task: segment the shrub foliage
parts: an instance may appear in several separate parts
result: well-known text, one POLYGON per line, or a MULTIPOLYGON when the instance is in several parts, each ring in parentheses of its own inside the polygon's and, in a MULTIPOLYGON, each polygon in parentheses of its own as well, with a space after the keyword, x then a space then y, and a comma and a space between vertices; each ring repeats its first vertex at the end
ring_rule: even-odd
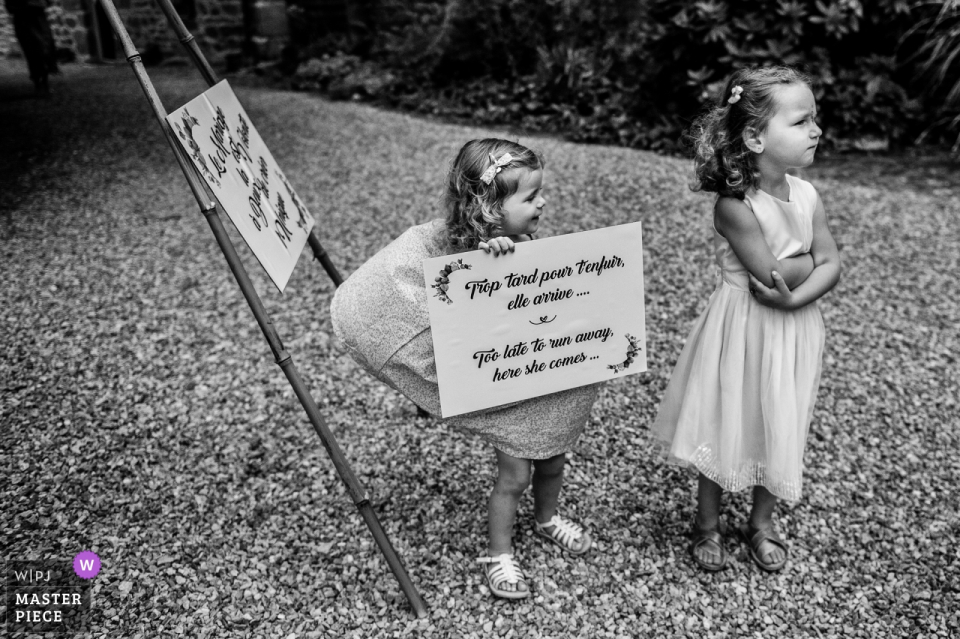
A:
POLYGON ((787 64, 801 68, 814 78, 827 142, 836 148, 911 144, 919 136, 936 143, 957 135, 960 120, 959 2, 882 0, 487 0, 481 3, 465 0, 299 0, 290 10, 302 59, 319 59, 301 68, 296 82, 307 88, 336 87, 337 94, 372 99, 431 113, 561 132, 575 139, 667 150, 675 150, 689 121, 716 99, 725 77, 734 69, 746 65, 787 64))

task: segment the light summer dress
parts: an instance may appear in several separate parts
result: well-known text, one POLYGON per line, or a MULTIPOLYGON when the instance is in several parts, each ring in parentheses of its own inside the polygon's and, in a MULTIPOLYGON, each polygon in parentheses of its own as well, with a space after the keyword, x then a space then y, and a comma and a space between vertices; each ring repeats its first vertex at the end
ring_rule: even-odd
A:
MULTIPOLYGON (((331 317, 335 333, 344 343, 355 360, 368 372, 432 414, 440 415, 439 389, 427 305, 427 294, 422 265, 424 259, 450 254, 444 220, 436 220, 409 229, 362 265, 336 290, 331 306, 331 317)), ((588 385, 503 406, 449 418, 446 423, 479 436, 495 447, 512 456, 524 459, 546 459, 571 450, 584 429, 598 391, 597 385, 588 385)))
MULTIPOLYGON (((793 501, 800 499, 802 486, 802 458, 820 379, 825 324, 815 302, 790 312, 762 306, 750 295, 748 273, 725 238, 714 229, 715 259, 720 268, 720 280, 705 309, 692 328, 663 397, 653 430, 665 447, 669 461, 693 467, 728 491, 736 491, 759 484, 781 499, 793 501)), ((757 218, 768 246, 778 260, 810 251, 812 239, 812 220, 818 197, 812 184, 787 174, 790 193, 787 203, 762 191, 750 190, 743 199, 757 218)))

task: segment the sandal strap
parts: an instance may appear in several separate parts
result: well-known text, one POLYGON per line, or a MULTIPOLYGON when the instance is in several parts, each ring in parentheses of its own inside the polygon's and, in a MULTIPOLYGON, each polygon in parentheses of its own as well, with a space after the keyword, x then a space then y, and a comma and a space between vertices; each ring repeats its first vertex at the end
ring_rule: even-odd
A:
POLYGON ((750 540, 750 545, 758 552, 761 544, 765 541, 769 542, 776 546, 782 550, 787 551, 786 544, 783 542, 772 528, 758 529, 754 530, 751 526, 748 531, 751 533, 750 540))
POLYGON ((719 546, 721 550, 723 549, 722 536, 717 530, 711 530, 697 529, 695 532, 695 540, 692 545, 693 548, 697 548, 704 544, 704 543, 711 542, 719 546))
POLYGON ((695 526, 693 533, 693 540, 688 549, 695 562, 703 569, 714 572, 722 569, 726 566, 727 560, 727 554, 723 544, 722 534, 717 530, 702 529, 695 526), (711 555, 717 555, 716 561, 708 561, 699 557, 696 553, 702 546, 706 546, 711 555))
POLYGON ((550 521, 543 524, 535 521, 538 530, 554 538, 566 547, 572 548, 574 543, 581 539, 583 534, 583 527, 563 518, 559 514, 555 514, 550 521), (545 529, 549 526, 554 526, 550 531, 545 529))
POLYGON ((477 562, 487 564, 487 573, 488 577, 495 587, 499 588, 504 583, 516 584, 526 579, 521 568, 515 563, 511 554, 504 553, 495 557, 486 556, 478 558, 477 562))

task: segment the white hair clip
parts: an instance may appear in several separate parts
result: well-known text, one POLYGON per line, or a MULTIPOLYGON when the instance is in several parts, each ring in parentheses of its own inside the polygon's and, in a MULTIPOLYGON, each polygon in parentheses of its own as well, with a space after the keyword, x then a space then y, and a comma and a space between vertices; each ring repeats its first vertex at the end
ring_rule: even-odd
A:
POLYGON ((495 159, 491 153, 490 158, 493 163, 490 167, 486 169, 480 178, 481 182, 487 185, 491 184, 497 174, 502 171, 502 168, 510 163, 514 158, 508 153, 506 153, 498 159, 495 159))
POLYGON ((743 91, 741 86, 737 85, 732 88, 731 93, 731 97, 727 100, 728 104, 734 104, 738 102, 743 91))

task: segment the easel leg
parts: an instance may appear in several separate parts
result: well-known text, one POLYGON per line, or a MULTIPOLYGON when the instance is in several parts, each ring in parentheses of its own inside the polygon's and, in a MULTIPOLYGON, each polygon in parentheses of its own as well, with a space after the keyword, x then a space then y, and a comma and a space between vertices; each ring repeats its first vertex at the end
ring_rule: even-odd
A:
MULTIPOLYGON (((340 477, 418 617, 423 618, 427 613, 426 607, 375 515, 366 494, 343 455, 335 438, 323 419, 316 404, 299 375, 290 355, 286 351, 223 225, 212 197, 178 144, 170 127, 166 121, 166 112, 143 66, 140 55, 135 48, 112 0, 100 0, 114 29, 121 41, 127 58, 146 96, 196 199, 214 234, 215 238, 279 365, 293 388, 327 451, 340 477)), ((185 46, 190 45, 191 54, 210 85, 217 79, 168 0, 158 0, 185 46)), ((327 271, 336 284, 339 275, 331 263, 327 271)), ((311 247, 320 242, 311 235, 311 247)), ((329 260, 323 250, 321 261, 327 269, 323 259, 329 260)))

